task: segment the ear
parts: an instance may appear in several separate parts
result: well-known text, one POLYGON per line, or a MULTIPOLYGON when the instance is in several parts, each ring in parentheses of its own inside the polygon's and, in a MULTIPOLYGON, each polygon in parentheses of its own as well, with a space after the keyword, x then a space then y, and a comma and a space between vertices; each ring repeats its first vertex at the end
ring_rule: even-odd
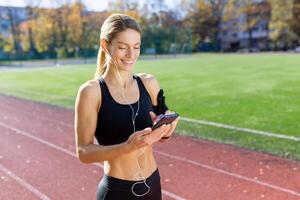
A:
POLYGON ((101 39, 100 44, 101 47, 103 51, 107 54, 109 54, 108 47, 108 43, 106 39, 101 39))

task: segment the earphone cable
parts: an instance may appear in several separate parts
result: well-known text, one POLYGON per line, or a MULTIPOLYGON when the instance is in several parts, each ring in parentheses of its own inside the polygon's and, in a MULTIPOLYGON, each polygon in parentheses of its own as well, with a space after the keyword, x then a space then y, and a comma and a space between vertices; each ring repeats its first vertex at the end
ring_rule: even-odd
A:
MULTIPOLYGON (((136 182, 132 185, 131 190, 134 195, 139 197, 144 196, 150 191, 150 186, 146 183, 146 179, 143 174, 143 170, 141 166, 140 165, 139 160, 138 160, 140 156, 144 155, 144 166, 146 166, 147 162, 145 154, 145 149, 144 147, 141 151, 141 152, 136 158, 137 165, 139 169, 136 174, 133 174, 132 177, 134 178, 138 177, 139 181, 136 182), (139 184, 143 184, 146 186, 147 190, 146 192, 142 194, 138 194, 134 192, 134 187, 139 184)), ((137 101, 138 105, 136 113, 135 113, 134 109, 129 103, 127 99, 124 94, 124 92, 122 89, 121 93, 123 98, 126 102, 130 108, 132 112, 132 116, 131 116, 133 127, 133 134, 135 131, 135 121, 139 111, 140 107, 140 100, 137 101)), ((122 82, 122 78, 119 71, 118 67, 118 63, 109 55, 113 63, 116 67, 120 81, 121 82, 122 82)))

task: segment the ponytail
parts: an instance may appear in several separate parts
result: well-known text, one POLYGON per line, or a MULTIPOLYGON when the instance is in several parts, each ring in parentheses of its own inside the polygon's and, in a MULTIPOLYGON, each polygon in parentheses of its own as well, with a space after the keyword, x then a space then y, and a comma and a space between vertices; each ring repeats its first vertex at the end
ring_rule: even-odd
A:
POLYGON ((95 74, 95 78, 97 78, 104 74, 106 70, 107 66, 106 65, 105 53, 100 46, 98 53, 97 62, 97 68, 95 74))

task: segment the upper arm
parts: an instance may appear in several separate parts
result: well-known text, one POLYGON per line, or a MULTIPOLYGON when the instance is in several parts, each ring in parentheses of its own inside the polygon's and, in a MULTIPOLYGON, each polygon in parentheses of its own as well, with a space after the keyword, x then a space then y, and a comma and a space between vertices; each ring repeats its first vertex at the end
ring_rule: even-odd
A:
POLYGON ((143 83, 151 98, 152 104, 152 105, 156 106, 157 104, 157 96, 160 89, 160 88, 159 84, 157 80, 153 75, 144 73, 139 73, 141 74, 137 74, 141 79, 143 83))
POLYGON ((95 131, 96 130, 97 120, 98 109, 101 103, 101 91, 99 88, 99 84, 95 81, 88 81, 79 88, 78 93, 76 98, 75 109, 75 120, 74 124, 75 128, 76 146, 77 153, 80 147, 90 144, 93 144, 95 131))

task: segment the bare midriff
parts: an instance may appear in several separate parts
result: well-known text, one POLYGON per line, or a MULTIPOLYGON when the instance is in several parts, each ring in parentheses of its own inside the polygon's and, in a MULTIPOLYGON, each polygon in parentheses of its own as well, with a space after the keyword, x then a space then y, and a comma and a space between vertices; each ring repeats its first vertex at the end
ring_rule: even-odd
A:
POLYGON ((141 180, 141 176, 142 174, 143 178, 148 178, 157 168, 156 162, 154 158, 152 150, 152 146, 150 146, 118 157, 112 160, 106 161, 104 161, 104 173, 109 176, 114 177, 119 179, 136 181, 137 180, 141 180), (143 149, 146 151, 142 154, 143 149), (140 164, 140 169, 139 167, 140 164))

